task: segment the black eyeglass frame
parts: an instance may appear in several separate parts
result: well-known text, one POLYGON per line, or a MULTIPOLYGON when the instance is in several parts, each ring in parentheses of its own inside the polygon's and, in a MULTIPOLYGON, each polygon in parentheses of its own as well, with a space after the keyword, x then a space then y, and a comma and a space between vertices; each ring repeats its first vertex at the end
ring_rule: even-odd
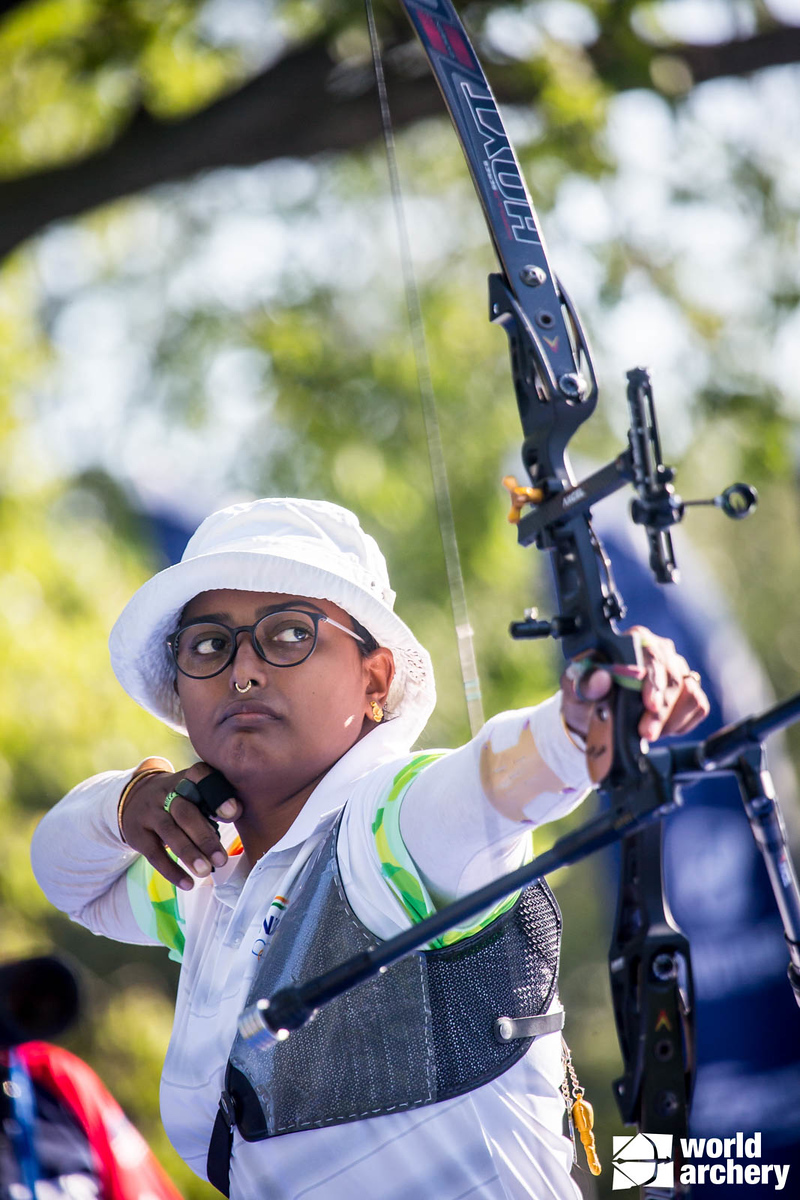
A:
POLYGON ((367 644, 362 636, 323 613, 290 607, 267 612, 253 624, 236 627, 231 627, 220 621, 200 619, 187 623, 166 638, 166 642, 178 671, 191 679, 211 679, 222 673, 234 661, 238 648, 238 638, 241 633, 249 633, 252 646, 259 657, 270 665, 282 669, 300 665, 310 657, 317 645, 320 621, 324 621, 347 634, 363 645, 367 644), (276 663, 268 658, 256 640, 255 631, 262 622, 282 613, 296 613, 310 619, 314 626, 314 638, 308 651, 302 658, 290 663, 276 663), (230 654, 225 663, 216 670, 207 675, 192 675, 181 667, 178 661, 178 644, 180 636, 186 631, 198 625, 216 626, 227 631, 232 637, 230 654))

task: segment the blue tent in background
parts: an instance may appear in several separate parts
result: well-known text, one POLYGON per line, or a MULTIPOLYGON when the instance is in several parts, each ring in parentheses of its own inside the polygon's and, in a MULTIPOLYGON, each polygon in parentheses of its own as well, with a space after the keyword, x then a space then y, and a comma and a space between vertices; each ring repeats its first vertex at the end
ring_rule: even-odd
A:
MULTIPOLYGON (((738 1132, 762 1134, 762 1162, 791 1163, 789 1189, 800 1184, 800 1013, 786 976, 788 953, 767 874, 750 829, 734 778, 704 779, 685 792, 685 806, 668 818, 665 842, 665 884, 673 915, 690 940, 696 999, 698 1067, 690 1130, 695 1137, 730 1137, 738 1132)), ((762 671, 731 616, 723 592, 678 533, 677 555, 682 581, 678 586, 655 584, 647 562, 646 535, 629 521, 625 495, 618 495, 596 507, 594 525, 610 557, 617 587, 628 607, 625 625, 643 624, 674 640, 677 648, 701 674, 712 704, 710 716, 693 737, 706 737, 721 726, 757 712, 773 703, 762 671)), ((796 799, 796 782, 779 737, 769 743, 769 765, 784 806, 796 799)), ((775 1190, 773 1180, 764 1185, 698 1183, 692 1190, 692 1198, 754 1196, 775 1190)), ((619 853, 606 854, 610 907, 616 890, 619 853)))

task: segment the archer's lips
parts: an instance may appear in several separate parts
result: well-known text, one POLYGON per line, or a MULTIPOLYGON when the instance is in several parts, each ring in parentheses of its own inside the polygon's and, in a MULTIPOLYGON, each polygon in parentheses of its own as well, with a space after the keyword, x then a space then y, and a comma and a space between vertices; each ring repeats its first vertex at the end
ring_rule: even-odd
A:
POLYGON ((223 712, 220 720, 221 724, 233 719, 241 720, 242 723, 255 724, 265 720, 281 720, 282 716, 275 709, 261 701, 253 700, 246 701, 232 701, 223 712))

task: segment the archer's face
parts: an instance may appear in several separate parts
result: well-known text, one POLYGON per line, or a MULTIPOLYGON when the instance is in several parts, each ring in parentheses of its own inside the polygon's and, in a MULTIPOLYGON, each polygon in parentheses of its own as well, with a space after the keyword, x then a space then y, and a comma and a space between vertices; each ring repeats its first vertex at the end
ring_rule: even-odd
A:
MULTIPOLYGON (((314 650, 305 661, 290 667, 273 666, 258 655, 248 634, 239 634, 234 660, 217 676, 198 679, 178 673, 177 686, 191 743, 202 760, 221 771, 234 786, 256 787, 276 802, 293 795, 331 767, 370 728, 370 700, 386 698, 375 692, 374 671, 352 637, 322 620, 314 650)), ((180 625, 203 619, 234 627, 253 624, 272 609, 290 607, 327 615, 349 629, 353 627, 347 613, 330 602, 280 594, 225 590, 202 592, 185 607, 180 625)), ((374 655, 390 655, 383 649, 374 655)))

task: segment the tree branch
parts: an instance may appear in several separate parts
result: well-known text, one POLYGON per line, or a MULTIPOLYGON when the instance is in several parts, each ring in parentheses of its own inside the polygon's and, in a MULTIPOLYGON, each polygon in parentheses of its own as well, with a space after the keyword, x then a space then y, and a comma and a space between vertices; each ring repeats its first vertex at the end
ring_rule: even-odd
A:
POLYGON ((7 13, 23 6, 26 0, 0 0, 0 19, 7 13))
POLYGON ((614 29, 601 35, 588 51, 596 70, 607 83, 619 91, 639 87, 653 88, 649 65, 653 59, 666 55, 682 60, 689 69, 693 83, 698 84, 722 77, 739 77, 764 68, 800 62, 800 25, 780 25, 745 38, 717 44, 680 44, 660 46, 647 45, 630 33, 614 29))
MULTIPOLYGON (((157 121, 141 109, 112 146, 66 166, 3 182, 0 186, 0 257, 52 221, 75 216, 99 205, 161 183, 184 179, 200 172, 226 166, 246 166, 286 156, 308 157, 326 151, 344 151, 366 146, 380 134, 380 112, 374 95, 372 71, 342 71, 336 67, 323 45, 308 45, 284 58, 244 86, 189 117, 172 122, 157 121)), ((425 76, 412 82, 402 80, 393 90, 393 120, 399 128, 441 110, 441 101, 433 77, 425 76)))
MULTIPOLYGON (((371 66, 342 68, 334 63, 322 41, 296 49, 241 88, 187 118, 171 122, 157 121, 142 109, 110 147, 71 164, 0 184, 0 258, 54 220, 69 218, 126 195, 223 166, 246 166, 286 156, 308 157, 326 151, 346 151, 366 146, 380 135, 380 115, 375 97, 371 66)), ((619 47, 601 39, 587 50, 601 76, 619 88, 650 86, 649 59, 667 52, 685 60, 696 82, 732 75, 737 76, 768 66, 800 61, 800 26, 782 26, 749 38, 716 45, 686 45, 655 49, 638 42, 635 62, 626 54, 623 68, 619 47)), ((392 69, 390 55, 386 67, 391 82, 393 123, 399 128, 443 111, 437 86, 427 70, 413 77, 392 69)), ((492 79, 499 99, 509 103, 532 103, 529 81, 523 95, 520 84, 499 68, 492 79)))
POLYGON ((696 83, 727 76, 741 76, 766 67, 791 64, 800 61, 800 26, 782 25, 776 28, 743 39, 721 44, 684 46, 674 51, 687 62, 696 83))

